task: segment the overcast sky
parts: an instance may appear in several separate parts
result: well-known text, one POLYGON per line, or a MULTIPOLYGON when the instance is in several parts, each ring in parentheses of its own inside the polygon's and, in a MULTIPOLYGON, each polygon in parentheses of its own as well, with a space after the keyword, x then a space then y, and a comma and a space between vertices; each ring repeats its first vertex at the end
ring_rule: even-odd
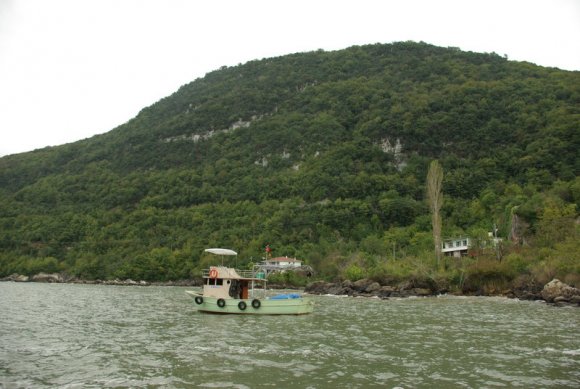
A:
POLYGON ((252 60, 319 49, 336 50, 355 45, 413 40, 445 47, 454 46, 468 51, 495 52, 511 59, 569 70, 580 70, 580 0, 391 0, 387 1, 245 0, 0 0, 0 156, 71 142, 106 132, 134 117, 141 109, 176 91, 180 86, 223 66, 232 66, 252 60))

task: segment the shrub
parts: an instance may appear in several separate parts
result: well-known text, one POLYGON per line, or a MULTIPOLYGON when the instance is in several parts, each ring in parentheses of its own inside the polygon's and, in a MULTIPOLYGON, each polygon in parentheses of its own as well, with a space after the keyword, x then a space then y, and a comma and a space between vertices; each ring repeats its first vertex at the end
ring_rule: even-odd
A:
POLYGON ((575 286, 580 280, 580 243, 578 239, 571 237, 562 242, 557 244, 554 249, 546 249, 542 250, 542 261, 533 266, 531 270, 533 275, 541 282, 546 283, 550 281, 555 277, 573 286, 575 286))
POLYGON ((356 264, 352 262, 343 272, 343 278, 354 282, 355 281, 365 278, 366 274, 365 270, 356 264))
POLYGON ((371 270, 369 277, 373 280, 383 285, 393 285, 398 283, 408 278, 411 273, 411 269, 409 269, 403 260, 398 260, 396 261, 390 261, 383 263, 379 264, 371 270))
POLYGON ((482 259, 467 267, 466 272, 466 276, 463 288, 464 292, 468 293, 489 294, 498 292, 508 287, 509 282, 514 279, 517 274, 506 262, 500 262, 494 259, 482 259))
POLYGON ((505 263, 507 267, 511 269, 512 272, 517 273, 525 273, 528 269, 529 264, 520 254, 516 253, 511 253, 504 258, 505 263))
POLYGON ((293 271, 285 271, 283 272, 277 272, 269 275, 268 280, 270 283, 282 286, 302 287, 306 285, 307 281, 307 278, 301 275, 300 275, 293 271))

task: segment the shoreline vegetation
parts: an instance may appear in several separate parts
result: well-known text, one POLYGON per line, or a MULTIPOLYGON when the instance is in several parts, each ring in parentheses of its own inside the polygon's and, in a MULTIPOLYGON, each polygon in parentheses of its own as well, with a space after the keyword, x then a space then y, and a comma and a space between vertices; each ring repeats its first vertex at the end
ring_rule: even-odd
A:
MULTIPOLYGON (((580 307, 580 289, 574 287, 555 279, 544 285, 525 277, 521 277, 503 289, 485 288, 475 291, 450 290, 449 285, 444 283, 440 284, 432 280, 409 279, 399 283, 390 285, 384 285, 371 279, 365 278, 354 281, 347 280, 336 282, 331 282, 320 280, 309 283, 304 287, 304 292, 313 295, 329 295, 386 299, 393 298, 420 297, 432 297, 440 295, 504 297, 522 300, 541 300, 556 306, 573 306, 580 307)), ((137 281, 131 279, 121 280, 84 280, 57 273, 40 273, 31 277, 18 274, 13 274, 0 280, 4 282, 24 282, 81 284, 127 286, 185 286, 189 287, 202 285, 201 279, 195 279, 159 282, 137 281)), ((289 284, 279 280, 270 284, 272 289, 288 289, 297 288, 296 284, 289 284)))

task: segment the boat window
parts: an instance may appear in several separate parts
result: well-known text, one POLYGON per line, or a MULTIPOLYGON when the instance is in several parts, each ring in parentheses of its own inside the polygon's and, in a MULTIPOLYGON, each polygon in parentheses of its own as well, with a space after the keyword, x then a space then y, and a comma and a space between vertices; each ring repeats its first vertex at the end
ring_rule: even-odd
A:
POLYGON ((210 285, 217 286, 223 285, 223 279, 215 279, 207 278, 207 280, 206 285, 210 285))

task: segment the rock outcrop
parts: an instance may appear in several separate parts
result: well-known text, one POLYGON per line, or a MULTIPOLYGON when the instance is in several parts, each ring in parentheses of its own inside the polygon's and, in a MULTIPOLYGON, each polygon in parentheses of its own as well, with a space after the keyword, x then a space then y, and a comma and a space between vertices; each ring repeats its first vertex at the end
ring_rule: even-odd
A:
MULTIPOLYGON (((304 291, 309 294, 326 295, 340 295, 374 297, 386 299, 392 297, 409 297, 413 296, 424 297, 447 293, 449 288, 445 285, 422 283, 411 280, 401 282, 396 285, 382 285, 370 279, 362 279, 354 282, 348 280, 334 283, 323 281, 314 282, 308 285, 304 291)), ((501 294, 508 297, 530 300, 544 300, 559 306, 570 305, 580 306, 580 289, 568 285, 556 279, 543 286, 530 277, 515 280, 511 290, 501 294)))
POLYGON ((385 299, 391 297, 431 296, 440 293, 438 291, 427 288, 419 288, 414 286, 413 283, 405 282, 395 286, 386 285, 382 285, 375 281, 368 279, 362 279, 354 282, 347 280, 342 282, 332 283, 324 281, 319 281, 309 284, 305 289, 306 293, 322 295, 326 294, 335 295, 361 296, 368 297, 377 297, 385 299))
POLYGON ((35 282, 56 283, 62 283, 68 281, 63 276, 57 273, 38 273, 32 277, 32 281, 35 282))
POLYGON ((517 298, 521 300, 542 300, 543 298, 541 294, 544 285, 538 281, 530 275, 521 275, 512 282, 511 289, 506 295, 512 298, 517 298))
POLYGON ((554 279, 545 285, 541 293, 542 298, 549 303, 554 303, 557 305, 580 305, 580 289, 570 286, 564 283, 557 279, 554 279))
POLYGON ((27 282, 29 281, 29 277, 27 276, 14 273, 9 276, 0 279, 0 281, 4 281, 21 282, 27 282))

